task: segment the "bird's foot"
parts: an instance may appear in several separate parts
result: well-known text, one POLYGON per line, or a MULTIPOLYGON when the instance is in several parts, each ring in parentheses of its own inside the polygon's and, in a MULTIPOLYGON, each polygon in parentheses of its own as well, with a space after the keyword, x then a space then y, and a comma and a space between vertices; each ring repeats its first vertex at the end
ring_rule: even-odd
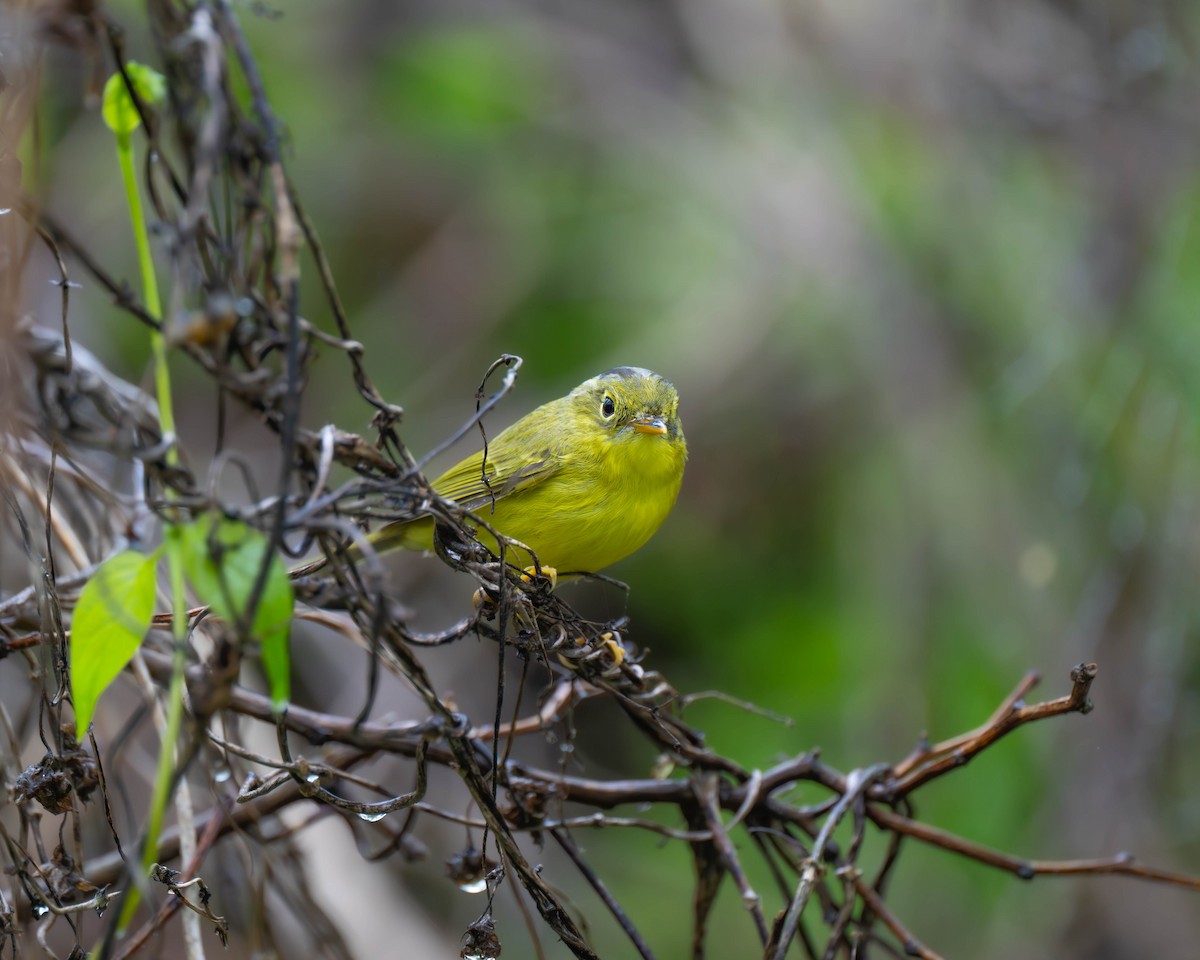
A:
POLYGON ((521 579, 527 583, 532 583, 536 577, 541 576, 549 581, 551 592, 557 587, 558 576, 556 568, 548 566, 542 566, 539 568, 532 566, 526 567, 521 579))
POLYGON ((612 632, 604 632, 600 638, 604 645, 609 651, 613 659, 613 665, 619 667, 624 662, 625 656, 625 650, 621 643, 619 638, 612 632))
POLYGON ((472 597, 472 603, 474 608, 481 613, 484 619, 490 620, 495 617, 497 610, 497 605, 494 599, 485 588, 481 587, 475 590, 472 597))

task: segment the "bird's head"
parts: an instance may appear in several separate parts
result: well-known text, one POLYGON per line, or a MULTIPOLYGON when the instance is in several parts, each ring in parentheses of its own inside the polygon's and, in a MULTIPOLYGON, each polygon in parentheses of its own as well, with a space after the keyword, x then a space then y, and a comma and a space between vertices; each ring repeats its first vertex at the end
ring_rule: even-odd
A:
POLYGON ((672 444, 683 444, 683 434, 678 412, 679 398, 676 389, 668 380, 644 368, 624 366, 611 369, 586 381, 573 391, 571 396, 579 412, 615 440, 628 441, 660 439, 672 444))

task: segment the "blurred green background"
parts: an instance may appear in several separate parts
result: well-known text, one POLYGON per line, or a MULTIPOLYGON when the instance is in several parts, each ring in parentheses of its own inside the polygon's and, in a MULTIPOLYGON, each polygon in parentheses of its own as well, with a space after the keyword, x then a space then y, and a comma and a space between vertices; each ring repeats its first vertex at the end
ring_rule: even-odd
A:
MULTIPOLYGON (((238 8, 287 136, 287 165, 323 239, 370 372, 385 395, 407 408, 404 438, 420 454, 470 413, 481 372, 502 351, 524 357, 518 388, 494 421, 495 427, 614 364, 646 365, 677 383, 691 455, 680 503, 655 540, 610 572, 630 584, 631 637, 682 692, 716 688, 796 719, 791 728, 708 701, 688 713, 717 749, 755 768, 816 746, 841 770, 902 757, 924 732, 938 740, 981 723, 1028 668, 1044 675, 1036 697, 1064 694, 1073 663, 1098 661, 1094 714, 1027 728, 916 797, 921 818, 1024 857, 1092 857, 1128 850, 1150 863, 1200 874, 1200 647, 1197 643, 1198 419, 1200 412, 1200 69, 1200 7, 1192 3, 801 2, 797 0, 406 2, 299 2, 238 8)), ((890 890, 894 910, 924 942, 951 958, 1191 956, 1200 931, 1197 895, 1122 879, 1018 879, 910 844, 890 890)), ((45 183, 51 206, 93 239, 111 236, 112 268, 133 277, 121 236, 127 225, 106 134, 68 71, 47 85, 45 183)), ((688 955, 690 867, 683 848, 613 831, 580 840, 663 959, 688 955)), ((640 776, 652 758, 632 732, 583 708, 577 719, 584 768, 640 776)), ((87 290, 93 312, 75 333, 134 380, 145 376, 143 332, 87 290)), ((370 412, 349 390, 341 362, 321 365, 306 422, 366 431, 370 412)), ((593 896, 564 869, 553 876, 588 914, 601 956, 631 953, 593 896)), ((750 923, 727 887, 711 956, 752 956, 750 923)), ((481 903, 419 890, 454 942, 481 903)), ((117 3, 133 57, 150 59, 137 5, 117 3)), ((519 917, 504 897, 501 934, 514 956, 530 956, 519 917)), ((330 326, 310 262, 303 304, 311 320, 330 326)), ((423 577, 410 563, 398 574, 403 601, 421 607, 423 577)), ((401 869, 419 889, 437 866, 401 869)))

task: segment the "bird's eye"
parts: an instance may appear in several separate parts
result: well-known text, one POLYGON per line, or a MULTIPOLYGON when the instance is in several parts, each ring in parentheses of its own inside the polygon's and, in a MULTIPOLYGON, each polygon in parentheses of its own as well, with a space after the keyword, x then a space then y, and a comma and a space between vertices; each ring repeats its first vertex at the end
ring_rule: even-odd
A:
POLYGON ((601 411, 604 418, 611 418, 615 412, 615 400, 610 396, 605 396, 602 403, 601 411))

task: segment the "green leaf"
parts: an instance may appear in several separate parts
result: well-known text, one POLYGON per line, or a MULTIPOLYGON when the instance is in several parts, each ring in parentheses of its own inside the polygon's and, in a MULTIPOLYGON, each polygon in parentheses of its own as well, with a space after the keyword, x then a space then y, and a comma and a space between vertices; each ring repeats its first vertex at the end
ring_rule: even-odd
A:
POLYGON ((290 669, 289 634, 294 602, 291 584, 286 568, 278 555, 270 553, 269 541, 261 532, 240 521, 204 515, 183 528, 186 575, 200 600, 210 606, 218 616, 259 643, 274 707, 277 711, 286 708, 290 695, 290 669), (247 610, 263 563, 268 564, 266 577, 251 623, 245 623, 247 610))
MULTIPOLYGON (((119 135, 129 135, 140 126, 141 119, 122 75, 119 71, 109 78, 105 86, 102 105, 102 115, 107 126, 119 135)), ((155 105, 166 97, 166 81, 162 74, 150 67, 131 61, 124 66, 130 81, 143 105, 155 105)))
POLYGON ((125 551, 110 558, 101 565, 83 588, 72 619, 70 650, 70 675, 78 738, 82 740, 92 719, 98 699, 135 654, 150 624, 154 608, 156 581, 155 570, 158 554, 145 555, 135 551, 125 551))

